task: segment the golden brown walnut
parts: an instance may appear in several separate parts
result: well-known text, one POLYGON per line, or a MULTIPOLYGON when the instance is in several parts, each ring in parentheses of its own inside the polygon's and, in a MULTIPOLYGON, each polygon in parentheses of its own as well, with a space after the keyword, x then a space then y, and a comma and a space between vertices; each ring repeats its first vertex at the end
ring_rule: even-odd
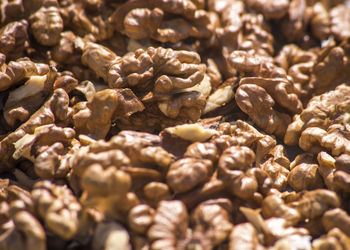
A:
POLYGON ((339 85, 343 83, 347 83, 349 78, 349 73, 347 70, 349 66, 350 62, 349 57, 349 44, 348 39, 342 42, 339 46, 336 46, 332 43, 325 47, 319 52, 317 62, 312 71, 311 76, 310 84, 313 88, 313 94, 316 95, 322 94, 327 91, 332 90, 339 85))
POLYGON ((153 222, 154 213, 155 213, 154 209, 149 206, 149 205, 145 204, 141 204, 134 207, 129 211, 128 218, 128 224, 131 229, 135 232, 141 234, 145 234, 148 229, 153 222))
POLYGON ((6 136, 0 143, 0 160, 3 164, 4 167, 12 165, 10 160, 12 155, 15 151, 14 143, 21 139, 25 135, 29 133, 34 133, 35 128, 43 125, 63 122, 67 120, 72 114, 72 110, 69 106, 69 98, 66 92, 62 89, 56 89, 52 95, 44 104, 40 109, 33 114, 29 120, 24 123, 13 132, 6 136))
POLYGON ((315 2, 312 6, 309 7, 309 11, 311 12, 310 17, 310 22, 311 30, 314 36, 321 40, 327 39, 331 32, 331 22, 328 10, 329 7, 326 1, 315 2))
POLYGON ((247 0, 246 3, 247 7, 252 10, 263 14, 265 18, 270 19, 279 19, 281 18, 287 13, 289 5, 289 1, 287 0, 280 1, 272 0, 268 1, 256 0, 247 0))
POLYGON ((350 20, 349 22, 350 16, 350 12, 349 7, 343 4, 340 4, 330 10, 329 14, 331 21, 331 31, 333 35, 334 35, 336 39, 341 41, 347 39, 350 35, 350 20))
POLYGON ((231 250, 247 249, 248 250, 259 250, 266 249, 259 243, 258 233, 254 227, 251 223, 243 223, 236 225, 233 229, 230 235, 229 248, 231 250))
POLYGON ((265 155, 264 156, 262 160, 262 163, 260 163, 260 168, 263 170, 271 177, 272 181, 272 187, 275 188, 280 191, 285 188, 287 184, 289 171, 290 167, 290 162, 287 156, 283 145, 278 144, 280 145, 277 145, 272 149, 265 155))
POLYGON ((261 202, 262 198, 261 194, 258 192, 266 193, 271 186, 271 180, 265 171, 258 168, 251 168, 255 160, 255 155, 253 151, 249 148, 244 146, 233 146, 226 149, 222 154, 219 159, 218 166, 218 178, 223 181, 227 188, 229 192, 242 199, 249 200, 255 199, 257 202, 261 202))
POLYGON ((312 249, 319 250, 337 249, 342 250, 346 250, 348 247, 350 243, 350 238, 339 229, 337 228, 333 228, 328 232, 326 236, 323 236, 313 241, 312 245, 312 249))
POLYGON ((289 206, 294 207, 301 215, 304 218, 314 219, 320 216, 329 209, 339 207, 340 205, 340 200, 338 196, 335 192, 329 190, 323 189, 317 189, 312 191, 308 191, 304 193, 301 193, 301 197, 296 201, 290 203, 289 206))
POLYGON ((64 239, 68 240, 72 238, 77 232, 79 224, 79 214, 82 209, 80 203, 76 199, 72 192, 69 190, 67 186, 62 186, 56 185, 47 180, 36 183, 32 191, 32 195, 36 210, 41 219, 45 222, 45 224, 50 230, 64 239))
POLYGON ((187 158, 183 158, 171 164, 168 171, 166 179, 169 186, 175 193, 181 193, 189 191, 195 187, 208 181, 213 171, 213 163, 210 161, 205 159, 187 158))
POLYGON ((130 89, 108 89, 97 92, 90 101, 86 103, 86 107, 73 115, 74 126, 79 134, 85 134, 95 139, 101 139, 106 136, 111 126, 111 123, 122 117, 127 117, 136 112, 144 110, 143 104, 141 103, 130 89))
POLYGON ((91 250, 98 250, 102 249, 107 250, 120 249, 131 250, 130 241, 129 243, 130 238, 127 230, 123 226, 116 222, 112 221, 102 222, 97 224, 93 237, 91 245, 91 250))
POLYGON ((29 58, 21 58, 15 61, 11 61, 5 66, 1 67, 0 78, 0 90, 3 91, 8 89, 22 80, 28 78, 32 76, 41 76, 46 75, 50 70, 47 64, 36 63, 32 62, 29 58))
POLYGON ((174 200, 170 201, 161 201, 158 206, 154 217, 154 221, 151 227, 148 231, 148 237, 151 242, 151 249, 167 249, 172 250, 179 249, 179 246, 186 237, 187 236, 188 220, 189 217, 185 205, 181 201, 174 200))
POLYGON ((185 157, 189 157, 203 159, 207 159, 213 162, 214 164, 217 160, 219 155, 218 154, 218 150, 215 144, 213 143, 208 142, 206 143, 196 142, 188 146, 184 155, 185 157))
POLYGON ((349 237, 350 237, 350 217, 347 212, 339 208, 334 208, 336 209, 329 210, 325 212, 322 218, 322 222, 324 227, 327 231, 329 231, 334 228, 338 228, 343 232, 349 237))
POLYGON ((289 224, 290 225, 295 225, 300 221, 301 217, 301 216, 297 210, 288 206, 278 194, 273 194, 269 195, 263 200, 262 205, 262 214, 267 220, 267 218, 276 217, 284 218, 289 224))
POLYGON ((80 64, 80 59, 81 55, 78 54, 75 48, 74 43, 76 39, 77 39, 75 34, 73 32, 69 31, 65 31, 60 34, 59 42, 52 48, 51 53, 52 59, 57 62, 61 64, 80 64))
POLYGON ((22 55, 28 45, 28 35, 27 31, 28 27, 28 22, 25 20, 18 21, 12 22, 4 26, 0 30, 0 52, 5 54, 8 59, 16 59, 22 55))
MULTIPOLYGON (((300 137, 308 128, 317 130, 316 134, 322 132, 323 135, 327 134, 326 130, 328 129, 330 125, 338 123, 345 123, 349 120, 348 108, 350 101, 349 97, 350 93, 350 87, 343 84, 338 86, 335 90, 327 92, 321 95, 313 97, 309 102, 306 108, 302 112, 301 114, 294 116, 293 121, 288 127, 284 140, 287 145, 295 145, 299 142, 299 146, 301 146, 301 141, 300 137)), ((309 140, 305 140, 306 145, 313 144, 309 140)), ((314 134, 311 130, 308 134, 314 134)), ((303 149, 307 150, 306 147, 303 149)))
POLYGON ((172 195, 171 195, 169 187, 167 184, 160 182, 154 182, 156 181, 148 183, 144 186, 143 191, 144 194, 146 199, 148 199, 150 205, 156 207, 158 203, 162 200, 168 200, 172 199, 172 195))
POLYGON ((88 207, 96 209, 101 212, 107 217, 110 217, 118 220, 125 221, 128 213, 131 208, 137 205, 139 201, 136 195, 130 191, 132 180, 129 174, 123 171, 119 170, 115 167, 111 166, 105 169, 100 164, 96 163, 87 167, 82 176, 80 181, 83 192, 81 202, 84 207, 88 207))
MULTIPOLYGON (((175 0, 168 1, 160 0, 155 0, 146 2, 140 1, 127 2, 119 7, 113 14, 112 19, 115 24, 118 31, 126 35, 132 39, 143 39, 150 38, 162 42, 168 42, 175 43, 179 41, 190 37, 201 38, 208 38, 213 34, 214 26, 208 12, 198 8, 193 1, 187 0, 183 1, 175 0), (172 16, 172 18, 165 18, 168 16, 172 16)), ((201 4, 202 8, 205 4, 201 4)))
MULTIPOLYGON (((188 51, 177 51, 170 49, 149 47, 147 50, 139 49, 133 53, 129 53, 121 58, 116 55, 105 47, 87 42, 83 48, 82 62, 93 70, 108 83, 111 88, 115 88, 130 87, 146 106, 145 116, 166 116, 167 118, 183 120, 190 120, 194 121, 198 120, 205 105, 205 98, 209 93, 202 94, 208 87, 200 87, 200 84, 211 84, 204 78, 206 65, 200 63, 200 58, 197 53, 188 51)), ((143 118, 140 122, 144 123, 143 118)), ((130 123, 138 123, 134 121, 130 123)))
POLYGON ((221 198, 223 199, 215 199, 206 201, 197 206, 191 215, 191 219, 194 229, 193 235, 191 241, 188 245, 192 246, 200 245, 202 249, 210 249, 218 245, 227 239, 234 225, 230 221, 230 213, 232 210, 232 204, 230 200, 221 198))
POLYGON ((250 116, 256 124, 269 134, 273 133, 279 137, 283 137, 287 128, 287 127, 291 120, 290 116, 288 115, 274 110, 275 101, 272 98, 266 91, 265 89, 261 87, 254 84, 244 84, 239 87, 236 92, 235 97, 237 103, 241 110, 250 116))
POLYGON ((315 52, 303 50, 294 44, 290 44, 284 46, 274 60, 276 64, 286 70, 286 71, 293 81, 294 90, 301 100, 304 100, 310 96, 312 90, 312 86, 310 84, 310 76, 314 66, 317 56, 315 52))
POLYGON ((297 191, 310 190, 324 187, 323 186, 323 182, 322 178, 320 174, 319 167, 316 161, 312 161, 304 160, 303 157, 297 157, 294 162, 292 162, 291 166, 291 170, 288 176, 288 183, 293 189, 297 191))
POLYGON ((1 241, 0 245, 0 249, 6 250, 25 249, 32 250, 36 249, 41 250, 46 250, 46 237, 45 232, 39 221, 30 213, 26 211, 19 211, 12 216, 12 225, 4 232, 0 236, 1 241))
POLYGON ((60 13, 64 22, 65 26, 70 27, 74 32, 76 34, 83 37, 86 36, 91 36, 95 40, 101 41, 112 37, 114 32, 114 28, 112 23, 109 19, 111 16, 113 11, 109 6, 105 4, 101 4, 99 9, 93 8, 92 14, 88 6, 84 5, 84 2, 80 1, 68 1, 63 8, 60 8, 60 13))
POLYGON ((45 46, 53 46, 58 43, 60 38, 60 34, 63 30, 63 21, 60 15, 59 10, 59 6, 57 0, 44 0, 41 8, 36 12, 29 17, 30 27, 34 36, 38 43, 45 46))

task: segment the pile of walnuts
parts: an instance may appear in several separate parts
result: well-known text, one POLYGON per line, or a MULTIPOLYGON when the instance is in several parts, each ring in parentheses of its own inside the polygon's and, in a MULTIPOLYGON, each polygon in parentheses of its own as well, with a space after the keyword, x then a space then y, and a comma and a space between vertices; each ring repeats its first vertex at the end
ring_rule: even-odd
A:
POLYGON ((263 250, 298 249, 303 250, 350 249, 350 0, 5 0, 0 2, 0 250, 77 250, 84 249, 187 250, 196 249, 263 250))

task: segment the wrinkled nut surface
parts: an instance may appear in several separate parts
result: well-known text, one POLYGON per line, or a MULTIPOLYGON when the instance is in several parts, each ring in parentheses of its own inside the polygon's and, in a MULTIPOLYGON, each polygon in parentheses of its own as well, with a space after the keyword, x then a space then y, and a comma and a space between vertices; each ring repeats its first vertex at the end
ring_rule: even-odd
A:
POLYGON ((203 250, 220 249, 272 249, 348 250, 350 245, 350 202, 350 9, 349 0, 117 0, 2 0, 0 7, 0 250, 89 249, 137 249, 203 250))

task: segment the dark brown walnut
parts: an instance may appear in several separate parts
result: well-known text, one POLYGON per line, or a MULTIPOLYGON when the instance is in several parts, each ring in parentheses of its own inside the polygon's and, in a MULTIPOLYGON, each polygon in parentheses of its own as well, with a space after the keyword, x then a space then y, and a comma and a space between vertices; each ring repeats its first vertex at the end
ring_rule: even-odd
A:
POLYGON ((41 8, 29 17, 30 27, 33 35, 39 44, 46 46, 53 46, 58 43, 60 38, 60 34, 63 30, 63 21, 60 15, 59 10, 59 6, 57 0, 44 0, 41 8))
POLYGON ((136 195, 130 191, 132 180, 129 174, 120 170, 113 166, 104 169, 100 164, 96 163, 87 167, 82 176, 80 182, 83 192, 81 200, 81 204, 85 207, 96 209, 104 214, 105 217, 112 218, 123 221, 127 220, 127 215, 130 209, 139 204, 139 201, 136 195))
POLYGON ((211 249, 221 243, 227 239, 234 225, 230 221, 230 214, 232 211, 232 204, 230 200, 222 198, 223 199, 214 199, 203 202, 195 208, 191 216, 191 221, 193 225, 193 233, 191 241, 187 243, 187 247, 193 246, 193 247, 197 246, 202 248, 200 249, 211 249))
POLYGON ((14 143, 20 139, 27 134, 34 133, 35 128, 44 125, 51 124, 56 123, 54 124, 65 122, 72 115, 72 111, 69 106, 69 98, 66 92, 62 89, 56 89, 50 98, 45 102, 43 106, 30 117, 31 118, 16 129, 16 130, 5 137, 0 143, 0 160, 2 163, 4 168, 7 166, 11 166, 12 159, 12 155, 15 151, 14 143))
POLYGON ((73 115, 73 119, 74 127, 79 134, 85 134, 95 139, 101 139, 106 136, 111 126, 112 122, 115 122, 118 118, 127 117, 138 111, 142 111, 144 108, 143 104, 141 103, 130 89, 106 89, 96 93, 90 101, 86 103, 86 107, 80 110, 73 115))
POLYGON ((323 236, 313 241, 312 245, 313 249, 317 250, 328 249, 335 249, 346 250, 348 245, 350 244, 350 238, 339 229, 337 228, 333 228, 328 232, 326 236, 323 236))
POLYGON ((281 31, 285 38, 290 42, 297 41, 301 39, 305 32, 304 32, 306 28, 307 22, 306 18, 307 16, 305 15, 307 6, 306 0, 291 0, 289 5, 288 12, 284 19, 282 20, 281 27, 281 31))
MULTIPOLYGON (((348 123, 348 108, 350 101, 349 97, 350 89, 347 85, 341 84, 334 90, 312 98, 305 109, 301 113, 294 116, 293 121, 288 127, 284 140, 287 145, 297 145, 299 139, 299 146, 308 151, 314 145, 319 147, 323 147, 326 145, 317 145, 317 142, 311 142, 322 138, 318 135, 321 131, 323 135, 329 134, 329 127, 333 124, 344 123, 348 123), (304 137, 310 137, 306 140, 302 140, 301 137, 304 133, 304 137), (318 136, 314 139, 310 139, 312 138, 311 133, 318 136), (305 143, 305 146, 301 145, 305 143)), ((327 146, 333 148, 335 145, 327 146)))
POLYGON ((205 159, 187 158, 183 158, 171 164, 168 171, 166 179, 167 179, 167 183, 172 190, 176 193, 180 193, 189 191, 195 187, 208 181, 213 171, 213 165, 211 161, 205 159))
POLYGON ((349 7, 343 4, 340 4, 330 10, 329 14, 331 22, 331 28, 330 28, 332 33, 335 37, 336 39, 341 41, 347 39, 350 35, 350 20, 349 22, 350 12, 349 7))
POLYGON ((334 208, 336 209, 329 210, 325 212, 322 218, 322 222, 325 229, 328 231, 332 230, 334 228, 338 228, 343 232, 349 237, 350 237, 350 217, 347 212, 339 208, 334 208))
POLYGON ((42 250, 46 250, 46 237, 44 229, 41 225, 39 221, 30 213, 26 211, 19 211, 12 216, 9 226, 4 230, 2 232, 0 236, 0 249, 8 250, 23 249, 33 250, 35 249, 42 250))
POLYGON ((28 37, 28 23, 25 19, 20 21, 15 21, 8 24, 4 26, 0 29, 0 52, 5 54, 7 58, 11 60, 16 59, 21 56, 23 56, 24 51, 25 51, 29 44, 28 43, 29 38, 28 37))
POLYGON ((307 155, 298 155, 295 160, 291 164, 291 169, 288 175, 288 183, 295 191, 311 190, 323 187, 323 182, 322 178, 320 174, 319 167, 315 159, 313 161, 312 156, 305 154, 307 155))
POLYGON ((149 206, 150 205, 144 204, 139 204, 131 209, 129 212, 128 217, 128 224, 131 229, 135 232, 141 234, 145 234, 150 226, 153 222, 154 213, 155 213, 154 209, 149 206))
POLYGON ((187 233, 189 215, 188 214, 185 205, 181 201, 174 200, 170 201, 161 201, 158 206, 154 218, 153 223, 147 233, 148 237, 151 242, 151 249, 162 249, 166 248, 170 250, 181 249, 181 243, 186 239, 187 233))
POLYGON ((283 68, 292 79, 294 90, 301 100, 304 102, 306 98, 308 99, 311 94, 312 90, 312 86, 310 84, 310 76, 314 66, 316 62, 317 55, 312 51, 303 50, 294 44, 284 46, 274 60, 277 65, 283 68))
POLYGON ((29 58, 21 58, 15 61, 11 61, 6 65, 2 65, 0 75, 0 90, 3 91, 8 89, 18 83, 22 80, 28 78, 32 76, 42 76, 46 74, 50 71, 49 67, 45 64, 37 63, 32 62, 29 58))
POLYGON ((321 50, 318 55, 317 62, 312 71, 311 76, 310 84, 313 88, 313 94, 316 95, 322 94, 327 91, 332 90, 337 86, 343 83, 348 83, 349 76, 349 72, 347 70, 349 66, 349 43, 348 39, 337 46, 333 43, 330 43, 321 50))
POLYGON ((263 14, 265 18, 270 19, 279 19, 281 18, 287 13, 289 5, 289 1, 288 0, 278 1, 271 0, 271 1, 251 0, 247 0, 246 3, 247 7, 252 10, 263 14))
POLYGON ((40 218, 44 221, 46 226, 53 232, 63 238, 67 240, 72 238, 77 232, 79 225, 79 214, 82 208, 80 204, 77 200, 73 193, 69 190, 67 186, 62 186, 56 185, 47 180, 36 183, 32 191, 32 195, 36 210, 40 218))
MULTIPOLYGON (((193 1, 188 0, 184 1, 174 0, 169 1, 159 0, 152 0, 147 2, 141 1, 126 2, 116 9, 112 16, 112 20, 115 24, 118 31, 126 35, 130 38, 135 40, 150 38, 160 42, 168 42, 175 43, 190 37, 199 38, 209 38, 213 33, 215 26, 211 21, 210 14, 196 5, 193 1)), ((204 7, 202 3, 201 7, 204 7)))

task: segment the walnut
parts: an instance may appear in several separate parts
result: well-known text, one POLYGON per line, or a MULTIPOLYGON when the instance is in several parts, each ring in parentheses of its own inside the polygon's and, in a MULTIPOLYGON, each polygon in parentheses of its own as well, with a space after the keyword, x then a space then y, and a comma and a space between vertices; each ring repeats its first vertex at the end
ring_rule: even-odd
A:
POLYGON ((251 223, 242 223, 237 225, 233 228, 233 229, 230 235, 230 239, 229 248, 230 250, 245 249, 264 249, 264 248, 260 243, 258 237, 258 233, 254 227, 251 223))
POLYGON ((52 48, 51 53, 52 59, 58 63, 63 64, 80 64, 80 59, 81 55, 77 53, 75 46, 75 41, 77 38, 75 34, 73 32, 69 31, 65 31, 60 34, 59 40, 56 45, 52 48))
POLYGON ((122 221, 125 220, 129 210, 140 202, 134 193, 130 192, 131 184, 132 179, 128 173, 117 169, 113 166, 104 169, 100 164, 96 163, 89 166, 84 172, 81 178, 81 184, 83 191, 81 202, 84 206, 94 208, 102 212, 105 216, 117 219, 122 221))
POLYGON ((349 44, 347 40, 345 40, 338 46, 336 46, 332 43, 322 49, 318 55, 317 64, 315 65, 311 74, 311 79, 309 84, 313 87, 313 91, 314 95, 322 94, 327 91, 332 90, 337 86, 344 82, 347 83, 349 78, 349 75, 347 70, 349 63, 349 44))
POLYGON ((172 119, 187 120, 196 121, 200 116, 205 104, 205 100, 206 96, 199 91, 207 88, 192 89, 190 88, 200 84, 210 83, 204 77, 205 69, 205 65, 200 64, 200 58, 198 54, 194 52, 184 51, 175 51, 171 49, 157 48, 149 47, 147 50, 139 49, 120 58, 110 51, 102 46, 91 43, 87 43, 83 49, 82 62, 87 65, 108 83, 111 88, 130 87, 146 106, 146 114, 160 116, 165 116, 172 119), (101 63, 95 63, 101 61, 101 63))
POLYGON ((128 224, 131 229, 136 233, 145 234, 148 229, 152 223, 155 211, 149 206, 145 204, 141 204, 134 207, 129 211, 128 218, 128 224))
POLYGON ((154 218, 153 224, 148 231, 148 237, 151 242, 151 248, 154 249, 179 249, 178 247, 186 237, 188 224, 188 214, 185 205, 180 201, 172 200, 174 201, 161 201, 158 206, 154 218))
POLYGON ((281 31, 286 38, 289 42, 296 41, 300 39, 304 33, 304 31, 306 28, 306 24, 307 20, 305 20, 305 16, 307 5, 306 0, 291 0, 289 6, 288 13, 283 20, 281 26, 281 31))
POLYGON ((213 165, 211 161, 203 159, 189 158, 184 158, 177 161, 170 165, 169 170, 167 174, 167 182, 171 189, 176 193, 186 192, 199 185, 207 181, 210 177, 213 171, 213 165))
POLYGON ((188 146, 184 155, 186 157, 190 157, 202 159, 206 159, 210 160, 214 163, 217 161, 218 157, 218 150, 215 144, 210 142, 204 143, 197 142, 188 146))
POLYGON ((350 11, 348 7, 343 4, 340 4, 330 10, 329 14, 331 21, 331 31, 335 38, 339 40, 344 40, 350 36, 350 24, 349 19, 350 11))
POLYGON ((126 117, 136 112, 141 111, 145 108, 143 105, 137 98, 130 89, 106 89, 96 93, 90 101, 86 103, 86 108, 80 110, 73 115, 74 126, 78 133, 87 135, 95 139, 101 139, 106 136, 111 126, 111 123, 115 121, 120 117, 126 117))
POLYGON ((232 206, 231 202, 227 199, 212 199, 214 200, 209 200, 202 203, 196 207, 191 216, 191 220, 194 225, 194 230, 193 235, 191 241, 194 243, 189 243, 189 245, 197 245, 198 240, 203 249, 209 249, 214 246, 218 245, 226 239, 227 239, 233 227, 233 223, 231 225, 229 213, 232 211, 232 206))
POLYGON ((50 70, 46 75, 42 76, 30 76, 28 80, 21 86, 10 92, 7 100, 4 107, 4 117, 7 123, 11 126, 13 126, 19 122, 25 122, 30 116, 33 113, 40 107, 47 97, 48 95, 52 93, 53 84, 56 77, 56 72, 50 70))
MULTIPOLYGON (((307 106, 300 115, 295 115, 292 123, 288 127, 286 134, 284 138, 284 142, 288 145, 296 145, 299 139, 299 144, 304 150, 310 146, 304 147, 300 144, 301 143, 305 142, 300 140, 299 138, 307 128, 319 130, 315 133, 317 134, 321 132, 325 135, 327 132, 325 131, 330 125, 338 123, 346 122, 348 118, 347 112, 347 108, 349 101, 348 97, 350 92, 350 87, 343 85, 339 85, 335 90, 328 92, 318 96, 313 97, 309 102, 307 106)), ((305 140, 306 145, 312 144, 309 140, 305 140)), ((309 134, 312 133, 310 130, 309 134)))
POLYGON ((329 231, 334 228, 338 228, 343 232, 349 237, 350 237, 350 217, 347 212, 339 208, 334 208, 336 209, 329 210, 325 212, 322 218, 322 222, 324 227, 327 231, 329 231))
POLYGON ((110 222, 103 222, 98 224, 95 231, 92 241, 92 245, 91 249, 95 250, 104 249, 106 250, 119 249, 131 250, 132 249, 129 242, 129 235, 127 231, 123 226, 118 223, 112 221, 110 222))
POLYGON ((262 215, 266 218, 277 217, 284 218, 289 224, 290 225, 295 225, 301 220, 301 216, 297 210, 288 206, 289 205, 285 204, 281 196, 279 195, 272 194, 270 195, 269 195, 263 200, 262 205, 262 215))
POLYGON ((71 239, 77 232, 79 224, 79 214, 81 210, 81 206, 67 186, 59 186, 49 182, 50 181, 44 181, 36 183, 32 191, 32 195, 35 206, 37 211, 39 215, 44 221, 46 226, 53 232, 65 239, 71 239))
POLYGON ((165 131, 171 134, 179 137, 186 140, 195 142, 197 141, 202 142, 207 140, 218 132, 214 130, 209 128, 205 128, 199 124, 197 123, 195 124, 186 124, 180 125, 173 127, 169 127, 165 129, 165 131))
POLYGON ((312 244, 313 249, 317 250, 326 249, 338 249, 345 250, 350 243, 350 238, 339 229, 337 228, 333 228, 328 232, 326 236, 323 236, 318 239, 314 240, 312 244))
POLYGON ((291 44, 289 45, 285 45, 279 53, 274 60, 277 64, 279 66, 285 69, 290 77, 293 79, 294 90, 301 100, 304 100, 310 96, 312 90, 312 86, 310 84, 310 76, 316 61, 317 55, 311 51, 307 51, 303 50, 296 45, 291 44))
POLYGON ((288 176, 288 183, 294 190, 298 191, 315 189, 323 187, 323 183, 322 178, 320 174, 319 167, 317 163, 311 159, 310 160, 305 157, 299 155, 291 164, 291 170, 288 176))
POLYGON ((261 87, 254 84, 244 84, 239 87, 235 95, 237 103, 241 110, 249 115, 259 127, 263 128, 267 133, 271 133, 275 134, 280 137, 283 137, 287 128, 287 127, 291 120, 290 116, 286 114, 278 112, 273 109, 275 102, 265 89, 261 87))
POLYGON ((272 187, 281 190, 285 188, 287 184, 290 166, 290 162, 286 155, 285 150, 283 146, 279 144, 280 145, 277 145, 266 154, 262 160, 262 162, 260 166, 262 170, 263 170, 271 177, 272 181, 272 187))
POLYGON ((60 33, 62 32, 63 28, 63 21, 59 13, 58 4, 57 0, 44 0, 41 8, 36 12, 30 16, 29 20, 31 25, 30 26, 33 34, 36 40, 41 44, 45 46, 52 46, 56 45, 59 41, 60 37, 60 33))
POLYGON ((22 80, 29 77, 34 76, 42 76, 48 73, 50 69, 47 64, 36 63, 32 62, 29 58, 21 58, 15 61, 11 61, 3 67, 1 67, 0 78, 1 85, 0 90, 3 91, 8 89, 22 80))
POLYGON ((7 23, 12 20, 18 19, 18 17, 22 16, 24 12, 24 7, 22 1, 23 0, 16 0, 10 1, 6 0, 8 1, 4 1, 0 4, 1 14, 1 22, 2 24, 7 23))
POLYGON ((20 139, 26 134, 30 133, 34 133, 35 128, 43 125, 57 123, 62 122, 66 120, 71 116, 72 112, 71 108, 68 107, 69 103, 69 98, 66 92, 62 89, 56 89, 52 95, 44 104, 41 108, 32 115, 30 119, 17 128, 16 130, 5 137, 0 143, 0 156, 1 154, 0 161, 6 166, 12 165, 10 160, 13 153, 15 152, 15 148, 14 143, 20 139))
POLYGON ((271 184, 271 180, 265 171, 257 168, 252 168, 252 164, 254 163, 255 159, 255 155, 253 151, 249 148, 244 146, 233 146, 226 149, 222 154, 219 159, 218 166, 218 176, 220 180, 221 178, 229 190, 229 192, 242 199, 247 199, 247 200, 256 198, 260 199, 261 194, 257 192, 265 189, 269 189, 271 184))
POLYGON ((105 4, 101 4, 100 8, 92 8, 93 11, 89 10, 89 6, 80 1, 67 1, 64 7, 60 9, 60 13, 64 22, 65 26, 71 27, 75 34, 83 37, 86 36, 92 36, 93 39, 98 41, 107 39, 112 37, 114 32, 114 28, 112 23, 110 19, 113 11, 109 6, 105 4))
POLYGON ((266 2, 259 0, 250 0, 246 1, 247 8, 254 10, 254 11, 262 13, 266 18, 277 19, 281 18, 287 13, 289 5, 289 1, 288 0, 278 1, 274 1, 274 0, 266 2))
POLYGON ((25 19, 20 21, 15 21, 8 24, 4 26, 0 29, 0 52, 5 54, 8 59, 14 59, 22 56, 25 50, 28 45, 28 35, 27 31, 28 27, 28 23, 25 19))
POLYGON ((36 249, 41 250, 46 250, 46 239, 45 232, 39 221, 30 213, 26 211, 19 211, 13 215, 10 226, 5 232, 1 234, 1 239, 0 248, 3 249, 15 250, 16 249, 25 249, 32 250, 36 249))
POLYGON ((113 22, 116 24, 117 30, 133 39, 140 39, 151 38, 158 41, 175 43, 188 37, 203 38, 209 38, 212 34, 215 27, 211 21, 210 14, 203 10, 198 8, 191 0, 182 1, 174 0, 169 1, 159 0, 151 1, 147 4, 141 1, 127 2, 116 9, 112 17, 113 22), (171 18, 165 18, 172 15, 174 16, 171 18))

